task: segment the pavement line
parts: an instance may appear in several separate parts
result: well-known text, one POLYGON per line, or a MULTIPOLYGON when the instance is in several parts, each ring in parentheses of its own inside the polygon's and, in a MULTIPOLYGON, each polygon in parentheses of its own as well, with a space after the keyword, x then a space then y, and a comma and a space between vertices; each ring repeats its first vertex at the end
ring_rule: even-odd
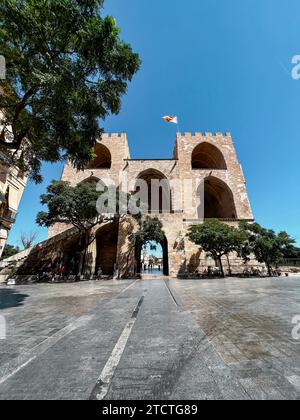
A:
POLYGON ((29 351, 18 357, 12 361, 15 363, 10 362, 0 367, 0 374, 2 374, 2 377, 0 377, 0 385, 5 382, 45 352, 63 338, 65 337, 78 328, 83 326, 93 318, 93 316, 82 316, 73 322, 69 324, 33 348, 29 351), (12 365, 19 365, 19 366, 15 367, 12 365))
POLYGON ((127 287, 123 290, 122 290, 120 294, 123 294, 124 293, 130 288, 136 284, 138 280, 136 280, 133 282, 127 287))
POLYGON ((25 367, 34 360, 36 359, 36 356, 35 356, 31 358, 24 363, 9 374, 5 376, 0 379, 0 385, 2 384, 17 373, 22 369, 25 367))
POLYGON ((167 286, 167 290, 168 290, 170 295, 172 299, 176 305, 178 307, 182 306, 180 305, 175 297, 175 296, 169 285, 168 281, 166 280, 164 281, 166 288, 167 286))
POLYGON ((99 378, 90 396, 90 400, 103 400, 107 394, 109 390, 112 380, 118 365, 124 352, 125 348, 134 326, 137 318, 138 313, 145 297, 145 292, 140 299, 132 314, 130 321, 126 325, 106 364, 103 369, 99 378))
MULTIPOLYGON (((70 323, 60 330, 37 345, 25 353, 0 367, 0 385, 1 385, 37 358, 63 338, 74 331, 80 327, 84 326, 87 322, 91 320, 93 316, 83 316, 70 323)), ((121 294, 125 292, 130 288, 135 285, 138 280, 133 282, 120 293, 121 294)))

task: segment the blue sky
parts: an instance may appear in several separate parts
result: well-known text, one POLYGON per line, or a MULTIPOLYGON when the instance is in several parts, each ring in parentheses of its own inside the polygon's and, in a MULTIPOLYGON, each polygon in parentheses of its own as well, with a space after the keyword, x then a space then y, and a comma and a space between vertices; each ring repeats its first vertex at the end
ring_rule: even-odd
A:
MULTIPOLYGON (((300 158, 300 82, 291 77, 292 57, 300 53, 300 0, 198 0, 181 1, 177 0, 106 0, 106 13, 114 16, 122 30, 122 36, 142 56, 142 67, 129 87, 120 115, 108 118, 104 124, 106 132, 127 132, 133 158, 172 157, 176 127, 163 122, 160 117, 167 114, 180 116, 180 131, 231 131, 245 174, 249 196, 256 220, 265 226, 279 230, 286 230, 295 237, 300 246, 299 212, 300 204, 299 184, 300 158)), ((38 186, 29 184, 24 195, 19 211, 18 220, 9 237, 9 243, 18 244, 20 232, 35 229, 34 221, 39 208, 39 196, 51 180, 60 177, 62 165, 43 165, 44 183, 38 186)), ((46 237, 46 230, 39 228, 40 240, 46 237)))

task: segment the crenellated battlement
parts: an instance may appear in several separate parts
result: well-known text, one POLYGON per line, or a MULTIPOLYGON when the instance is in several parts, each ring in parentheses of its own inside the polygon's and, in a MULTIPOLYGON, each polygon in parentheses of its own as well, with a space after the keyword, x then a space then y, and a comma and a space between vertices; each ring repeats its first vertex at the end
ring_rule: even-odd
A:
POLYGON ((193 133, 189 132, 184 132, 186 133, 177 133, 177 138, 188 137, 195 137, 199 138, 212 137, 218 138, 223 137, 227 137, 231 138, 231 133, 229 132, 221 133, 223 132, 214 132, 216 133, 208 132, 197 132, 193 133))
POLYGON ((101 140, 127 140, 127 136, 126 133, 103 133, 101 136, 101 140))
MULTIPOLYGON (((198 274, 207 269, 209 263, 204 256, 203 261, 197 257, 200 248, 189 241, 188 234, 189 222, 200 221, 204 219, 219 219, 235 227, 239 220, 254 220, 247 194, 244 175, 238 161, 231 133, 219 132, 193 132, 177 133, 173 159, 158 158, 154 159, 147 158, 131 159, 126 133, 104 133, 98 141, 94 150, 95 158, 84 171, 78 171, 70 164, 64 170, 62 179, 74 185, 92 180, 100 180, 106 185, 127 186, 129 191, 134 191, 133 200, 145 200, 144 216, 150 214, 158 218, 162 223, 165 236, 163 243, 165 247, 164 255, 168 254, 163 271, 175 277, 184 269, 188 273, 193 270, 198 274), (182 248, 177 248, 180 242, 182 248)), ((130 241, 132 233, 138 228, 136 218, 131 218, 128 214, 117 223, 109 223, 105 226, 96 226, 97 239, 89 249, 89 257, 86 265, 89 275, 99 276, 99 267, 105 276, 114 276, 118 266, 120 279, 135 276, 137 268, 142 266, 138 253, 132 252, 130 241)), ((70 255, 70 249, 77 253, 77 241, 65 238, 64 243, 66 255, 70 255)), ((49 236, 53 236, 68 229, 68 225, 58 224, 49 231, 49 236)), ((171 135, 175 136, 174 127, 170 125, 171 135)), ((153 149, 152 141, 148 141, 148 148, 153 149)), ((57 252, 61 253, 62 246, 58 246, 57 252)), ((159 149, 159 141, 155 147, 159 149)), ((45 260, 45 252, 41 257, 45 260)), ((48 259, 53 258, 52 253, 48 259)))
MULTIPOLYGON (((221 138, 219 137, 227 138, 231 138, 231 133, 229 132, 221 133, 223 132, 214 132, 216 133, 208 132, 185 132, 181 133, 177 133, 177 138, 187 137, 206 138, 208 137, 213 138, 221 138)), ((101 136, 101 140, 127 140, 127 134, 125 133, 103 133, 101 136)))

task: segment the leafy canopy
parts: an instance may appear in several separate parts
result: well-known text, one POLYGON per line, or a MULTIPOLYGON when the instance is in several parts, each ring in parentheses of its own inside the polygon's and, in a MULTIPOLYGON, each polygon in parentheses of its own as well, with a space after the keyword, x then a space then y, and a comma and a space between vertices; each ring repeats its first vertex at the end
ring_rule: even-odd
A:
POLYGON ((5 80, 1 80, 0 91, 0 108, 3 112, 0 122, 0 150, 10 164, 15 163, 24 171, 29 172, 35 181, 41 181, 40 171, 41 161, 55 162, 68 157, 77 169, 83 169, 92 158, 92 149, 102 132, 99 121, 111 113, 117 114, 120 110, 122 96, 126 92, 128 83, 139 68, 141 61, 128 44, 120 40, 120 30, 112 17, 101 17, 103 0, 2 0, 0 4, 0 52, 6 59, 7 71, 5 80))
POLYGON ((238 252, 246 239, 245 233, 231 226, 227 225, 216 219, 212 219, 203 223, 190 226, 188 236, 191 241, 203 249, 207 253, 211 255, 219 263, 222 275, 224 278, 224 271, 222 263, 222 256, 227 255, 231 252, 235 251, 238 252))
POLYGON ((15 247, 9 244, 6 244, 3 251, 2 255, 1 260, 8 258, 20 252, 20 251, 19 247, 15 247))
POLYGON ((300 259, 300 248, 292 245, 291 245, 287 247, 286 248, 284 251, 284 258, 291 259, 295 258, 296 259, 300 259))
POLYGON ((148 216, 145 219, 141 219, 139 225, 140 223, 140 228, 134 235, 134 242, 142 245, 152 241, 155 242, 160 243, 164 240, 165 236, 163 229, 163 225, 161 221, 156 217, 152 218, 148 216))
POLYGON ((245 238, 245 236, 240 231, 233 227, 225 224, 216 219, 208 220, 203 224, 192 225, 189 230, 188 236, 191 241, 202 248, 206 252, 211 254, 214 258, 218 258, 231 252, 237 249, 245 238))
POLYGON ((81 232, 89 231, 94 226, 112 217, 108 215, 100 215, 97 210, 96 203, 99 197, 99 192, 96 191, 96 182, 83 182, 74 187, 71 186, 69 182, 61 181, 54 181, 47 187, 47 193, 41 196, 41 204, 48 206, 48 212, 40 211, 37 217, 37 224, 47 227, 52 226, 57 223, 62 223, 71 224, 81 232))
POLYGON ((246 233, 247 237, 247 241, 248 253, 253 253, 255 256, 258 262, 266 264, 270 274, 272 266, 277 266, 282 260, 295 241, 284 231, 277 234, 272 230, 264 228, 257 223, 251 224, 244 222, 240 223, 240 229, 246 233))

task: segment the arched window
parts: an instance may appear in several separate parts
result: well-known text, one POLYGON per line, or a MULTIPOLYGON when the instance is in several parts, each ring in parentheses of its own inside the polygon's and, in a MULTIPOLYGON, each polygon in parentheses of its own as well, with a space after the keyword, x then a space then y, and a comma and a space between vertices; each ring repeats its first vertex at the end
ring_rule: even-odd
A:
POLYGON ((198 145, 194 150, 192 154, 192 169, 213 169, 226 170, 227 166, 223 155, 219 149, 215 146, 209 143, 205 142, 198 145))
MULTIPOLYGON (((204 218, 207 219, 215 218, 218 219, 236 219, 237 217, 233 194, 229 187, 226 184, 226 183, 219 179, 211 176, 205 179, 204 184, 204 218)), ((200 215, 200 208, 199 213, 200 215)))
MULTIPOLYGON (((172 199, 170 185, 168 180, 164 174, 157 170, 153 169, 148 169, 140 174, 138 177, 138 180, 143 180, 147 183, 148 203, 143 203, 148 205, 148 213, 168 213, 172 212, 172 199)), ((136 191, 140 190, 138 186, 136 191)))
POLYGON ((102 144, 98 143, 97 142, 94 149, 94 153, 96 156, 92 162, 88 165, 87 169, 110 169, 111 167, 111 154, 108 148, 102 144))

